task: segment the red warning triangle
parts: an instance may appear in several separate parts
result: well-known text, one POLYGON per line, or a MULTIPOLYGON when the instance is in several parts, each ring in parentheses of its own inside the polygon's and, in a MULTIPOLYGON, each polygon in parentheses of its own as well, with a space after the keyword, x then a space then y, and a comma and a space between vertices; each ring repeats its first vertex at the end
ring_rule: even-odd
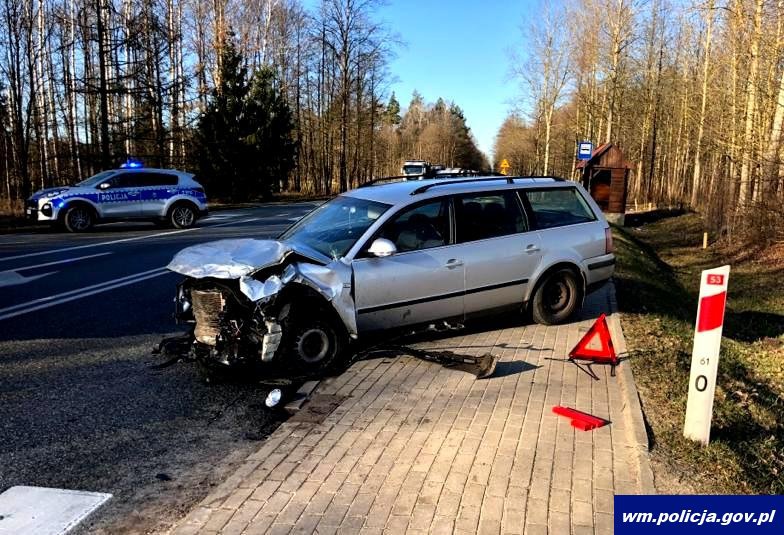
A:
POLYGON ((617 358, 609 331, 605 313, 601 315, 594 324, 569 353, 569 359, 583 359, 599 361, 608 361, 613 364, 617 364, 617 358))

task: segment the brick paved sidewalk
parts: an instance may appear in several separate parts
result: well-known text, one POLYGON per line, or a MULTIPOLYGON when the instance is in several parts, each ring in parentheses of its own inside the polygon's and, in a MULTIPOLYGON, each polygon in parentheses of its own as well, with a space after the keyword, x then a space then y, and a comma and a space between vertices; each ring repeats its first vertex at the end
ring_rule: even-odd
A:
MULTIPOLYGON (((614 378, 607 366, 595 366, 598 382, 562 359, 601 311, 614 311, 614 290, 609 287, 589 297, 582 321, 556 327, 529 325, 469 334, 417 344, 416 348, 479 356, 490 351, 501 358, 494 376, 486 379, 407 356, 368 359, 355 364, 339 377, 323 382, 315 393, 314 408, 332 400, 340 405, 318 424, 289 419, 229 479, 217 488, 173 530, 176 535, 195 533, 496 533, 612 534, 614 493, 654 493, 640 408, 628 363, 620 365, 614 378), (567 419, 552 414, 552 406, 562 404, 612 420, 610 425, 588 433, 573 429, 567 419)), ((616 313, 609 318, 616 349, 626 351, 616 313)))

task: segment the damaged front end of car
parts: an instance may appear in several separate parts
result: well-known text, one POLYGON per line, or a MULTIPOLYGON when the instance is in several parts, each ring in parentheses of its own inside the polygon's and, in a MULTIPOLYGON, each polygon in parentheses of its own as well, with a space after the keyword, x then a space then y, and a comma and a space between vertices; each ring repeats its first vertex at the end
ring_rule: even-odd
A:
POLYGON ((161 352, 175 358, 186 358, 196 361, 208 380, 217 373, 245 373, 267 377, 286 376, 310 376, 322 372, 340 355, 356 332, 350 267, 337 260, 325 262, 314 254, 304 253, 285 243, 271 240, 238 239, 220 241, 189 247, 178 253, 167 268, 186 277, 177 287, 175 316, 178 323, 190 325, 190 329, 184 336, 164 340, 159 347, 161 352))

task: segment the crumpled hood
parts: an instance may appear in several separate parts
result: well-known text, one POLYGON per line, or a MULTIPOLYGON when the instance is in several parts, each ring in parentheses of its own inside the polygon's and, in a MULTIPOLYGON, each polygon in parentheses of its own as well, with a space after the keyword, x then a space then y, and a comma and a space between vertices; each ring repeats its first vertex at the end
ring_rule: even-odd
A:
POLYGON ((59 187, 54 187, 42 189, 37 191, 29 197, 29 200, 37 200, 39 199, 48 193, 53 192, 65 192, 73 188, 66 186, 61 186, 59 187))
POLYGON ((280 263, 293 249, 288 245, 282 242, 274 240, 250 239, 226 239, 187 247, 176 254, 167 267, 171 271, 194 278, 201 278, 238 279, 265 267, 280 263))

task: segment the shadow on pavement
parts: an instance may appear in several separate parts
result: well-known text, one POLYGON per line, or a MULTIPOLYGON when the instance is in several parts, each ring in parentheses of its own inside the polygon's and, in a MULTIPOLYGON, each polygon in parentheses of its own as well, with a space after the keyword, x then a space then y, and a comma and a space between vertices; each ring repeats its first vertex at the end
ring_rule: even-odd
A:
POLYGON ((496 366, 495 373, 491 376, 494 378, 499 378, 531 371, 541 367, 529 363, 525 361, 501 361, 496 366))

